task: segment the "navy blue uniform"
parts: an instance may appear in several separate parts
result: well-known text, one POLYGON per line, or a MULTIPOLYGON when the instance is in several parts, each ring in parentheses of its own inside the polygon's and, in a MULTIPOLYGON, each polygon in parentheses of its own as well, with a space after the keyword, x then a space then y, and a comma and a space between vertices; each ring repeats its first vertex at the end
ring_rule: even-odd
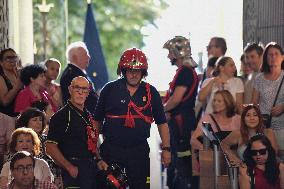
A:
POLYGON ((82 189, 92 189, 96 188, 96 163, 94 159, 94 154, 88 150, 87 139, 87 124, 91 124, 88 115, 88 111, 85 109, 83 112, 74 106, 68 101, 66 105, 61 109, 53 115, 50 121, 50 125, 48 134, 47 138, 47 142, 49 142, 57 144, 59 149, 62 153, 64 157, 74 165, 78 167, 79 172, 77 178, 72 178, 66 170, 62 168, 62 175, 64 186, 64 188, 80 187, 82 189))
MULTIPOLYGON (((62 75, 60 79, 60 84, 62 92, 62 96, 64 104, 65 104, 70 97, 70 96, 68 88, 71 83, 71 82, 75 77, 82 76, 86 78, 90 83, 92 83, 91 81, 85 73, 80 69, 79 68, 72 64, 68 64, 64 71, 63 71, 62 75)), ((90 87, 90 92, 86 100, 85 104, 87 109, 93 114, 97 101, 98 98, 94 88, 92 84, 90 87)))
POLYGON ((149 188, 149 183, 147 183, 147 178, 150 174, 149 147, 146 139, 150 136, 150 129, 151 123, 142 118, 131 108, 130 111, 135 120, 133 129, 125 126, 126 116, 128 113, 128 106, 130 102, 133 102, 136 106, 141 107, 145 106, 149 99, 150 101, 150 106, 141 112, 146 118, 153 117, 157 125, 166 123, 166 120, 160 96, 156 89, 154 87, 142 82, 132 97, 131 97, 126 85, 126 80, 124 78, 108 83, 102 90, 97 105, 95 113, 95 119, 98 121, 104 121, 102 132, 105 140, 101 146, 101 155, 106 162, 109 163, 115 162, 120 164, 126 168, 126 173, 129 179, 129 184, 131 189, 142 189, 149 188), (150 99, 146 89, 146 85, 150 86, 150 99))
POLYGON ((168 185, 170 189, 174 188, 177 189, 189 188, 191 184, 191 174, 192 170, 191 165, 191 159, 189 155, 185 156, 180 156, 181 152, 190 152, 190 140, 191 132, 195 129, 196 125, 196 121, 194 109, 197 92, 198 84, 198 80, 197 75, 194 69, 186 66, 183 66, 178 69, 176 74, 171 84, 170 85, 169 96, 173 95, 176 87, 179 86, 187 87, 187 89, 180 104, 177 105, 174 109, 170 110, 171 118, 168 123, 170 131, 172 152, 172 162, 168 170, 168 185))

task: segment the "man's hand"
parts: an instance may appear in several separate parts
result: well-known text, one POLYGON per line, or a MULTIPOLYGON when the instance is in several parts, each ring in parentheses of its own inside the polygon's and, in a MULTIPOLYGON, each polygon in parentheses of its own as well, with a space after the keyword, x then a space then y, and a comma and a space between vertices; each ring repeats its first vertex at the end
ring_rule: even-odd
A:
POLYGON ((101 160, 97 162, 98 169, 101 170, 105 170, 105 172, 108 168, 108 165, 105 161, 101 160))
POLYGON ((166 119, 168 122, 171 118, 171 113, 169 112, 165 112, 166 119))
POLYGON ((161 155, 161 159, 162 163, 165 167, 168 167, 171 161, 171 153, 168 151, 163 150, 161 155))
POLYGON ((74 166, 75 165, 71 165, 66 168, 68 169, 66 169, 71 177, 76 178, 78 175, 78 167, 74 166))

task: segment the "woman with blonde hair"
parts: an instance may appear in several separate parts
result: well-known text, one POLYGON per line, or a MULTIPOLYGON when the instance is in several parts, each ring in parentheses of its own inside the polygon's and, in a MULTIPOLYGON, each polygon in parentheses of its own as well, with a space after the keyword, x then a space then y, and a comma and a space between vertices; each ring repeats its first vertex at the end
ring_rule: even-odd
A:
MULTIPOLYGON (((14 154, 15 152, 20 151, 26 151, 33 154, 35 156, 39 155, 40 151, 40 141, 37 134, 30 128, 18 128, 12 133, 11 142, 9 147, 10 153, 14 154)), ((41 180, 45 180, 51 182, 53 177, 46 161, 42 159, 36 158, 35 159, 35 166, 34 170, 35 178, 41 181, 41 180)), ((1 171, 0 178, 0 188, 1 188, 7 185, 12 179, 10 169, 10 161, 7 161, 4 165, 1 171)))
POLYGON ((234 100, 230 92, 226 90, 222 90, 220 91, 215 92, 214 97, 212 102, 213 112, 212 114, 207 114, 203 115, 198 124, 198 125, 191 138, 191 142, 192 148, 201 150, 203 149, 203 145, 200 141, 199 139, 203 134, 201 127, 202 123, 205 122, 210 123, 214 132, 216 133, 220 133, 221 140, 225 136, 221 134, 221 133, 225 131, 231 131, 236 130, 240 128, 240 116, 236 114, 235 113, 235 105, 234 100))

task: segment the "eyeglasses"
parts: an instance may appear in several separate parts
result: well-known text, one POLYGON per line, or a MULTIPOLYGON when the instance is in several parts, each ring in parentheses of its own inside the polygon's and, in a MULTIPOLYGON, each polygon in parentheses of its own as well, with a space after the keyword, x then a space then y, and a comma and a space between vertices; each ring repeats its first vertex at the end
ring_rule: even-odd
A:
POLYGON ((15 62, 19 61, 19 57, 17 56, 7 56, 3 58, 4 61, 11 62, 15 62))
POLYGON ((87 87, 81 87, 76 85, 71 87, 73 88, 75 92, 79 92, 78 93, 82 91, 82 93, 89 93, 89 88, 87 87))
POLYGON ((34 166, 32 165, 29 165, 25 166, 19 166, 13 169, 20 173, 28 172, 27 173, 34 171, 32 170, 34 170, 34 166))
POLYGON ((261 155, 265 155, 267 151, 267 150, 265 147, 264 149, 254 150, 250 150, 251 155, 254 156, 261 155))

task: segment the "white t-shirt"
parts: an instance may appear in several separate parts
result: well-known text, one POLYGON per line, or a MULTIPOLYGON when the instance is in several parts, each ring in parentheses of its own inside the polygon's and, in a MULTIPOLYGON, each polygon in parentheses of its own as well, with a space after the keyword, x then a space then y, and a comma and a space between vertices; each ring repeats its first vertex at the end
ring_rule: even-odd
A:
MULTIPOLYGON (((236 99, 236 94, 238 93, 242 93, 244 92, 244 88, 242 80, 239 78, 234 77, 230 79, 225 83, 223 90, 228 90, 232 95, 234 99, 235 101, 236 99)), ((213 99, 215 92, 219 91, 217 90, 222 90, 215 84, 214 83, 212 89, 211 93, 207 96, 207 104, 206 108, 205 113, 213 113, 212 104, 213 99)), ((204 81, 201 87, 201 89, 208 85, 209 82, 215 78, 213 77, 214 78, 209 78, 204 81)))
MULTIPOLYGON (((35 163, 34 174, 35 178, 39 180, 40 181, 51 181, 52 178, 53 180, 53 177, 49 167, 46 161, 42 159, 35 158, 35 163)), ((10 161, 4 164, 2 169, 1 172, 0 177, 4 177, 8 178, 8 180, 9 184, 12 180, 12 178, 10 170, 10 161)))

